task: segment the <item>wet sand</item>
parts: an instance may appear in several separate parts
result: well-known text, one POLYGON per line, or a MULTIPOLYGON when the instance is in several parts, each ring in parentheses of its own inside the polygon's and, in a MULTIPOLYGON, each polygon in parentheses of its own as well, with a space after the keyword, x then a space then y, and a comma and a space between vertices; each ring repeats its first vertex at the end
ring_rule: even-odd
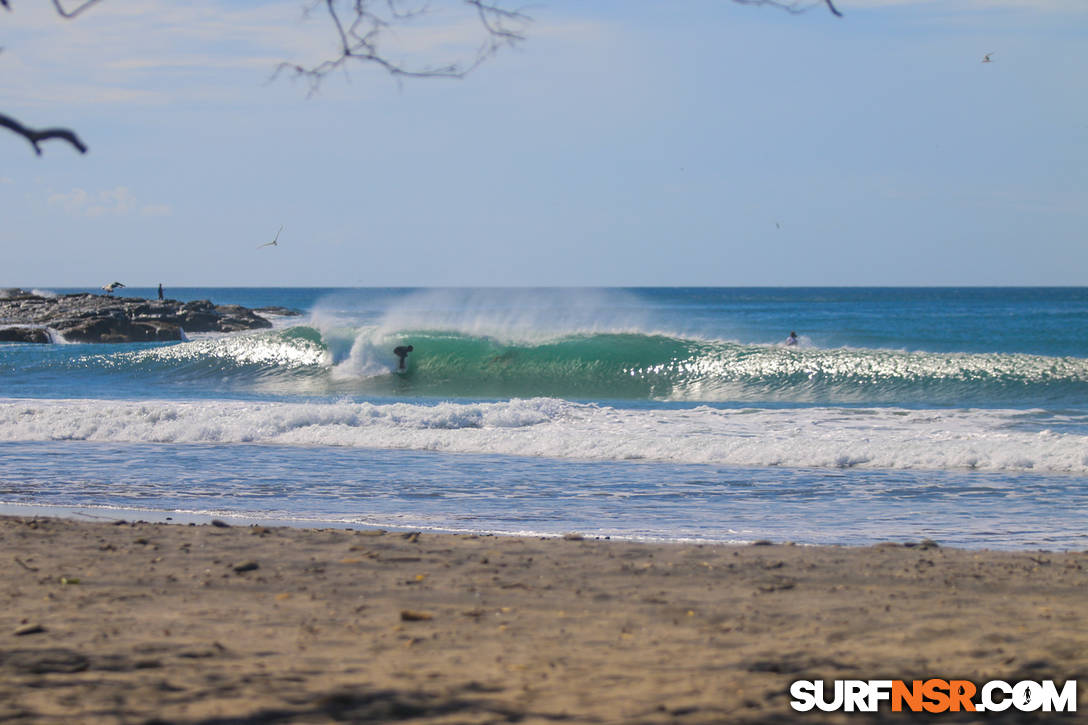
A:
MULTIPOLYGON (((718 546, 200 525, 85 522, 65 519, 4 517, 0 519, 0 621, 0 721, 46 723, 576 722, 605 723, 909 722, 914 718, 900 713, 800 715, 789 708, 788 686, 796 679, 959 678, 974 680, 1079 679, 1082 711, 1088 674, 1088 553, 996 552, 895 545, 849 548, 778 545, 718 546)), ((947 715, 940 722, 1031 722, 1013 710, 999 716, 947 715)))

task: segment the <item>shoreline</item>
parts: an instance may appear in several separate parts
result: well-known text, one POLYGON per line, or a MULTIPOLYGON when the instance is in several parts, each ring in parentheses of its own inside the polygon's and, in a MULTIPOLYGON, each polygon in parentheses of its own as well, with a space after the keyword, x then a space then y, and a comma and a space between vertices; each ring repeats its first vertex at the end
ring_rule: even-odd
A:
POLYGON ((307 531, 331 530, 352 531, 382 530, 393 533, 418 533, 439 536, 465 536, 554 540, 576 537, 586 540, 660 546, 738 547, 770 545, 813 548, 854 549, 888 546, 913 547, 932 544, 936 547, 967 552, 1066 554, 1088 553, 1088 548, 1031 546, 1022 548, 974 547, 950 544, 924 537, 900 540, 891 538, 865 543, 814 543, 784 539, 754 538, 730 540, 701 539, 694 537, 669 538, 618 534, 595 534, 573 529, 565 532, 512 532, 493 530, 461 530, 438 527, 433 528, 376 522, 326 520, 313 518, 274 518, 253 514, 222 512, 200 512, 131 508, 127 507, 0 502, 0 518, 52 518, 90 523, 114 523, 119 521, 161 525, 209 525, 218 520, 234 527, 286 528, 307 531))
POLYGON ((812 548, 857 549, 884 546, 914 547, 928 542, 940 547, 969 552, 1035 553, 1088 553, 1088 547, 1035 545, 1022 547, 966 546, 925 537, 883 538, 866 542, 814 542, 758 537, 724 540, 701 538, 690 536, 671 538, 617 533, 599 534, 573 528, 562 532, 476 530, 421 526, 382 522, 328 520, 317 518, 275 518, 253 513, 148 509, 131 507, 7 502, 0 501, 0 518, 44 517, 92 523, 121 521, 171 525, 208 525, 217 519, 234 527, 286 528, 312 531, 328 529, 348 531, 383 530, 395 533, 417 532, 440 536, 469 536, 552 540, 575 536, 588 540, 661 546, 738 547, 757 545, 795 546, 812 548))
MULTIPOLYGON (((5 605, 0 626, 0 717, 15 722, 125 722, 220 723, 372 721, 453 722, 789 722, 800 717, 789 706, 788 684, 797 679, 939 678, 1080 681, 1080 703, 1088 680, 1088 630, 1082 625, 1088 580, 1088 552, 1012 552, 885 544, 863 547, 659 543, 285 527, 195 525, 0 516, 5 605)), ((883 712, 870 715, 807 713, 812 722, 903 721, 911 716, 883 712)), ((943 717, 950 722, 1029 722, 1032 714, 1011 712, 943 717)))

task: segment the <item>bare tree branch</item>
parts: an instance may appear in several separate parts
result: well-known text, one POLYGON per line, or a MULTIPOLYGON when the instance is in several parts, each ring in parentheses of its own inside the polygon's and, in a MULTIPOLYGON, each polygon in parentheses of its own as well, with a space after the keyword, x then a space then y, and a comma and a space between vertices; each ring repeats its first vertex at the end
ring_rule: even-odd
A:
MULTIPOLYGON (((820 0, 804 1, 806 0, 731 0, 740 4, 776 7, 792 14, 799 14, 805 12, 813 7, 814 3, 819 4, 820 0)), ((837 17, 843 17, 843 15, 834 5, 832 0, 822 0, 822 4, 826 5, 830 12, 837 17)))
MULTIPOLYGON (((409 63, 396 60, 384 42, 387 36, 410 26, 413 21, 430 13, 431 8, 422 0, 415 6, 408 5, 406 0, 313 0, 306 12, 322 8, 331 20, 337 39, 337 50, 334 56, 314 65, 283 63, 275 70, 274 77, 285 72, 309 81, 311 94, 316 92, 326 77, 334 71, 345 68, 352 62, 376 64, 396 78, 462 78, 503 48, 516 46, 525 40, 523 29, 532 19, 522 11, 503 6, 506 0, 446 0, 442 6, 449 8, 461 7, 474 11, 483 35, 483 41, 469 59, 452 61, 444 64, 414 67, 409 63)), ((822 3, 834 16, 843 17, 831 0, 731 0, 739 4, 775 7, 794 14, 802 13, 822 3)))
POLYGON ((66 10, 60 0, 53 0, 53 4, 58 14, 66 18, 74 18, 92 6, 98 3, 101 0, 85 0, 71 10, 66 10))
POLYGON ((460 0, 460 5, 474 14, 485 38, 468 60, 454 60, 443 64, 414 66, 409 63, 394 60, 382 45, 386 35, 398 28, 407 28, 415 21, 429 14, 430 8, 425 5, 412 6, 402 0, 321 0, 310 5, 308 12, 322 6, 330 18, 336 33, 338 49, 335 56, 315 65, 306 66, 294 63, 282 63, 275 73, 287 72, 306 79, 311 84, 311 93, 316 91, 326 76, 335 70, 345 68, 349 62, 374 63, 396 78, 462 78, 504 47, 513 47, 525 39, 521 28, 532 20, 521 11, 502 7, 499 0, 460 0))
POLYGON ((66 141, 74 147, 81 153, 86 153, 87 147, 77 135, 69 129, 61 128, 33 129, 25 126, 11 117, 0 114, 0 126, 8 129, 28 140, 38 155, 43 153, 38 143, 51 139, 60 139, 66 141))
MULTIPOLYGON (((523 11, 502 6, 507 0, 445 0, 445 6, 462 8, 475 15, 484 39, 467 60, 454 60, 443 64, 414 66, 409 63, 395 60, 383 43, 386 36, 397 28, 405 28, 431 12, 426 0, 309 0, 305 14, 322 7, 331 20, 337 42, 337 50, 333 57, 311 66, 292 63, 280 63, 273 77, 285 72, 307 79, 314 94, 328 74, 347 67, 348 62, 369 63, 377 65, 396 78, 462 78, 504 48, 515 47, 526 39, 522 29, 532 20, 523 11)), ((66 128, 32 129, 10 117, 0 114, 0 125, 27 139, 37 154, 41 155, 40 142, 52 139, 64 139, 82 154, 88 149, 75 133, 66 128)), ((801 13, 822 2, 834 16, 843 17, 831 0, 731 0, 739 4, 773 6, 791 13, 801 13)), ((50 0, 58 15, 66 19, 75 18, 102 0, 50 0)), ((11 11, 11 0, 0 0, 0 6, 11 11)))

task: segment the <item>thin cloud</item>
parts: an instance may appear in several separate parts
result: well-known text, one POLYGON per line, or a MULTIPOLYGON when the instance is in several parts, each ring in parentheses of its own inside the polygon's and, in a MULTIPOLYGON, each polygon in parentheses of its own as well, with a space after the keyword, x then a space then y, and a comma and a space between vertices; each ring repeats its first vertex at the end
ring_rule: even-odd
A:
POLYGON ((1083 13, 1088 7, 1084 0, 836 0, 836 7, 848 15, 850 9, 873 8, 900 6, 940 6, 942 11, 980 10, 1001 8, 1006 9, 1021 9, 1037 11, 1064 12, 1068 11, 1083 13))
POLYGON ((72 20, 64 20, 44 6, 21 5, 5 17, 5 52, 0 58, 0 93, 38 104, 96 102, 156 103, 191 98, 195 89, 224 87, 223 71, 236 70, 252 74, 255 87, 274 69, 275 64, 298 54, 317 51, 312 32, 300 28, 298 4, 285 2, 256 8, 231 5, 182 6, 154 0, 139 3, 111 0, 72 20), (162 72, 172 73, 168 83, 163 83, 162 72))
MULTIPOLYGON (((39 106, 87 104, 135 104, 156 105, 235 95, 240 84, 256 88, 266 81, 283 61, 309 67, 336 56, 338 45, 333 24, 324 12, 304 13, 296 0, 262 4, 258 7, 234 3, 179 4, 158 0, 110 0, 71 20, 62 19, 46 4, 20 5, 5 17, 5 52, 0 57, 0 94, 39 106)), ((453 61, 470 62, 487 35, 470 7, 452 2, 439 5, 411 25, 387 29, 382 51, 412 67, 441 66, 453 61)), ((565 32, 563 22, 529 25, 528 38, 565 32)), ((584 39, 590 23, 572 18, 567 33, 584 39)))
POLYGON ((157 217, 170 216, 172 213, 172 206, 165 204, 149 204, 141 207, 140 213, 144 216, 157 217))
POLYGON ((68 192, 56 192, 49 195, 48 204, 62 208, 68 215, 86 217, 123 216, 133 214, 139 214, 147 216, 166 216, 171 214, 171 206, 163 204, 139 204, 127 187, 118 186, 112 189, 90 192, 81 188, 75 188, 68 192))

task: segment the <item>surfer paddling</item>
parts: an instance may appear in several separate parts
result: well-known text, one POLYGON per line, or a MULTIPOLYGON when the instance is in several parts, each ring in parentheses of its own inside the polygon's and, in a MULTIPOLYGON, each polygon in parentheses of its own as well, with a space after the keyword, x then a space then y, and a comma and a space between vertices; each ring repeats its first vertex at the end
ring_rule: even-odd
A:
POLYGON ((785 346, 795 346, 799 344, 799 339, 795 331, 791 331, 791 332, 785 342, 785 346))
POLYGON ((393 352, 399 358, 398 370, 402 371, 406 370, 406 358, 408 354, 413 351, 413 346, 409 345, 405 346, 399 346, 394 348, 393 352))

